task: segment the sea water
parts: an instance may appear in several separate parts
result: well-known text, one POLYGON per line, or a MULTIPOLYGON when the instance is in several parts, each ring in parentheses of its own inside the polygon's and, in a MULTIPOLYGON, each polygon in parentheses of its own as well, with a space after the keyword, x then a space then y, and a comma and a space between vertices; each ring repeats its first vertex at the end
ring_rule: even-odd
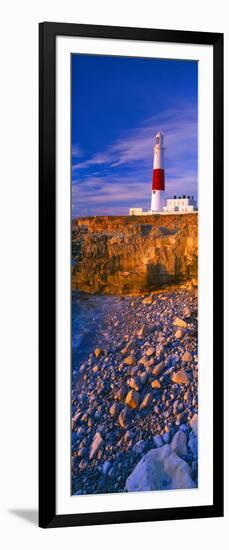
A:
POLYGON ((116 296, 96 295, 88 294, 74 291, 72 294, 72 367, 73 377, 78 374, 80 365, 85 361, 89 353, 93 351, 96 346, 97 335, 100 329, 107 316, 118 311, 120 303, 120 298, 116 296))

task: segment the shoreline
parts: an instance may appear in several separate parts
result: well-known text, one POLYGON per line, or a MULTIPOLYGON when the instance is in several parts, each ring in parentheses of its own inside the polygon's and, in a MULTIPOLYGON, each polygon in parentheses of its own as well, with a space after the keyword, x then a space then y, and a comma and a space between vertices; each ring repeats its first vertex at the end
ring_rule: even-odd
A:
POLYGON ((198 289, 198 280, 193 278, 188 281, 184 281, 181 283, 174 284, 174 283, 164 285, 155 289, 149 289, 144 291, 124 293, 125 294, 113 294, 98 292, 90 292, 77 289, 73 287, 71 288, 72 295, 77 294, 81 296, 110 296, 114 298, 129 297, 144 297, 149 295, 165 294, 172 291, 181 290, 185 290, 198 289))
MULTIPOLYGON (((73 494, 95 494, 121 492, 134 489, 138 472, 135 471, 142 458, 156 452, 162 457, 163 453, 173 453, 176 459, 182 461, 182 467, 186 469, 186 478, 179 481, 185 488, 198 486, 198 473, 197 436, 192 426, 198 413, 198 393, 197 292, 197 288, 189 288, 175 285, 166 289, 160 289, 147 293, 125 295, 112 297, 118 308, 113 311, 113 302, 110 296, 111 311, 106 310, 97 324, 95 341, 92 348, 79 368, 80 376, 72 388, 72 470, 73 474, 72 485, 73 494), (177 317, 179 324, 173 324, 177 317)), ((164 479, 165 486, 137 490, 150 490, 174 488, 164 479)), ((105 299, 110 295, 102 295, 105 299)))

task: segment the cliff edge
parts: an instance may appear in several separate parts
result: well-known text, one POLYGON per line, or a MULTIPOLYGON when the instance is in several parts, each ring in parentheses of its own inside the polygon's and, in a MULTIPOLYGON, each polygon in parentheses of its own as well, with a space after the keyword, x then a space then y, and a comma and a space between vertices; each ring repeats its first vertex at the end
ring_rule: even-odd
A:
POLYGON ((72 289, 90 293, 117 294, 140 293, 175 284, 180 284, 197 278, 198 252, 198 213, 194 214, 170 215, 139 216, 97 217, 80 218, 73 221, 72 228, 72 289))

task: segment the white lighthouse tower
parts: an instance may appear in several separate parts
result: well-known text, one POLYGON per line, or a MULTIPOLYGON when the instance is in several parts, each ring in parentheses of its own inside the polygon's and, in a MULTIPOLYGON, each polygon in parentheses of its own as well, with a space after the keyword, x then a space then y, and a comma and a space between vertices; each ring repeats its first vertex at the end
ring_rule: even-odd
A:
POLYGON ((152 179, 152 187, 151 212, 158 212, 162 211, 164 204, 165 187, 164 166, 164 138, 162 133, 158 132, 155 139, 154 154, 153 176, 152 179))

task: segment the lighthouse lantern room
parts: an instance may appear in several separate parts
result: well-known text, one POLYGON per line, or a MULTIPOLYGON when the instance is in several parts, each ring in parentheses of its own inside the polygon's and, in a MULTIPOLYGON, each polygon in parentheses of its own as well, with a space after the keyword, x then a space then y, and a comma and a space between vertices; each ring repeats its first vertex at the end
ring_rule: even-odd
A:
POLYGON ((154 154, 153 176, 152 179, 152 187, 151 210, 153 212, 158 212, 162 211, 164 204, 165 185, 164 168, 164 138, 162 133, 158 132, 155 139, 154 154))

